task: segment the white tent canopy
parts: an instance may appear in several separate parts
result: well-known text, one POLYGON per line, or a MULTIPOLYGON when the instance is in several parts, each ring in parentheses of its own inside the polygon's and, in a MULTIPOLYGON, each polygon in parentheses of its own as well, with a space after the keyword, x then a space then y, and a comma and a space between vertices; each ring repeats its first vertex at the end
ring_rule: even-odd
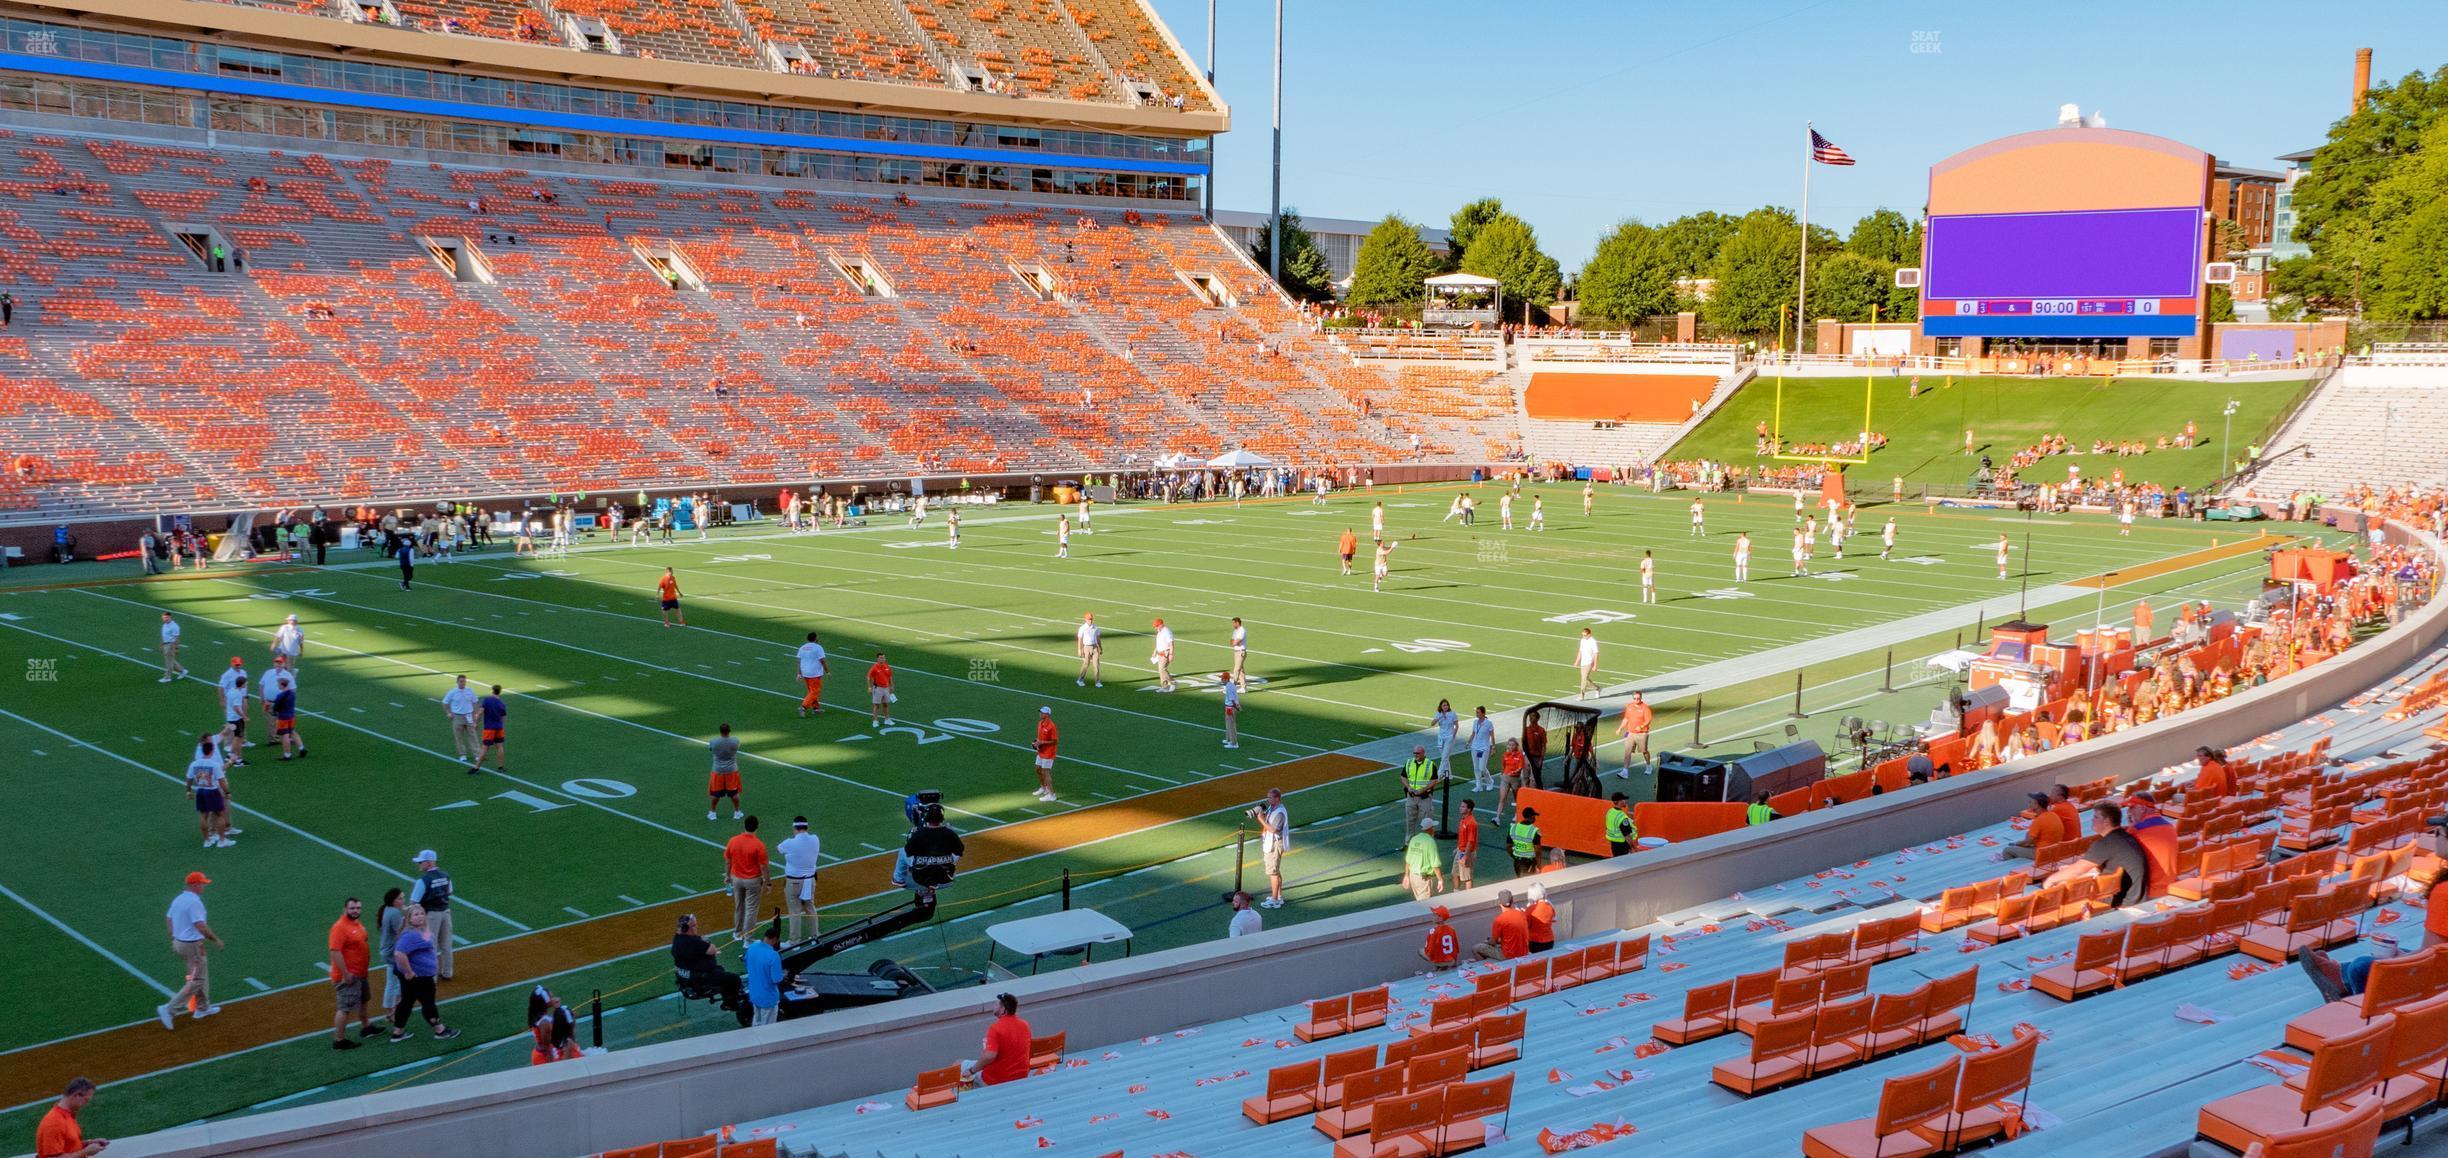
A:
POLYGON ((1168 452, 1155 457, 1151 464, 1155 469, 1170 470, 1194 464, 1197 460, 1188 455, 1178 452, 1168 452))
POLYGON ((1425 279, 1425 285, 1432 287, 1442 287, 1496 289, 1502 284, 1496 279, 1467 273, 1458 272, 1425 279))
POLYGON ((1273 461, 1265 457, 1245 450, 1236 449, 1209 460, 1207 466, 1223 468, 1236 468, 1259 467, 1274 465, 1273 461))

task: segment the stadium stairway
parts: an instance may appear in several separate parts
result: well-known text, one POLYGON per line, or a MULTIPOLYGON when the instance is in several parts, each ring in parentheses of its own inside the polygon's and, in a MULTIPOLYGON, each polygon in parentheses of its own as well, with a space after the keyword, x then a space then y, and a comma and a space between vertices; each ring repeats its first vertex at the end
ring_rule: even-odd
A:
MULTIPOLYGON (((1871 1114, 1881 1080, 1929 1068, 1958 1047, 1934 1042, 1745 1100, 1709 1082, 1712 1066, 1747 1055, 1750 1042, 1740 1032, 1668 1049, 1650 1039, 1651 1024, 1678 1014, 1689 989, 1784 964, 1787 945, 1921 910, 1946 890, 2029 866, 1999 853, 2016 831, 2007 823, 1866 858, 1554 951, 1641 935, 1651 938, 1645 969, 1515 1002, 1528 1015, 1521 1060, 1470 1075, 1514 1074, 1511 1108, 1490 1154, 1534 1153, 1541 1129, 1563 1134, 1605 1122, 1634 1125, 1647 1143, 1707 1154, 1793 1153, 1805 1129, 1871 1114)), ((2042 1033, 2018 1155, 2088 1155, 2182 1151, 2204 1102, 2278 1080, 2252 1059, 2280 1045, 2286 1022, 2321 1004, 2302 972, 2225 954, 2066 1004, 2028 988, 2031 974, 2069 959, 2080 937, 2188 906, 2169 898, 1984 947, 1957 930, 1918 934, 1914 952, 1870 968, 1868 993, 1895 993, 1977 966, 1980 980, 1964 1031, 2004 1043, 2022 1026, 2042 1033)), ((1302 1005, 1121 1044, 1072 1046, 1063 1066, 1028 1080, 963 1093, 955 1107, 908 1112, 894 1091, 737 1125, 737 1139, 776 1138, 786 1154, 841 1156, 1019 1152, 1047 1145, 1089 1153, 1173 1151, 1191 1143, 1202 1157, 1326 1152, 1307 1115, 1259 1127, 1240 1115, 1241 1099, 1261 1093, 1267 1069, 1401 1038, 1434 998, 1469 992, 1484 963, 1457 975, 1417 976, 1390 986, 1388 1027, 1302 1043, 1291 1030, 1308 1016, 1302 1005)), ((2431 654, 2383 688, 2236 750, 2238 758, 2265 759, 2327 742, 2332 765, 2349 774, 2434 749, 2422 732, 2441 718, 2437 703, 2392 720, 2417 681, 2448 668, 2448 650, 2431 654)), ((2393 878, 2358 930, 2417 929, 2422 915, 2393 878)))

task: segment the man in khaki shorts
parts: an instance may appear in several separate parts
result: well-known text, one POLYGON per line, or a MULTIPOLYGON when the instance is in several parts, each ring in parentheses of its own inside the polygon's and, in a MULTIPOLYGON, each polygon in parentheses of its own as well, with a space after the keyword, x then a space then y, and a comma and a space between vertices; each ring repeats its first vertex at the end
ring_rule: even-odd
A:
POLYGON ((477 713, 479 696, 468 685, 466 675, 459 675, 442 700, 452 731, 455 749, 461 762, 474 766, 481 760, 483 749, 477 713))
POLYGON ((175 1029, 174 1016, 178 1010, 192 1008, 193 1017, 200 1019, 218 1013, 220 1008, 209 1001, 206 944, 227 948, 207 922, 202 892, 211 882, 203 873, 192 871, 185 876, 185 888, 173 901, 167 913, 167 923, 174 950, 184 961, 186 969, 184 984, 168 1001, 157 1007, 157 1016, 166 1029, 175 1029))
POLYGON ((1279 909, 1284 905, 1282 862, 1289 845, 1288 813, 1284 805, 1280 789, 1271 788, 1264 802, 1252 810, 1260 826, 1263 868, 1269 883, 1269 895, 1258 903, 1261 908, 1279 909))
POLYGON ((1101 630, 1096 624, 1092 613, 1086 613, 1076 633, 1076 650, 1081 663, 1074 685, 1084 686, 1093 678, 1096 687, 1101 687, 1101 630))
POLYGON ((163 612, 161 617, 160 644, 163 672, 159 682, 169 683, 185 676, 187 672, 179 659, 180 644, 182 629, 169 612, 163 612))
POLYGON ((368 974, 370 962, 368 935, 362 924, 362 907, 360 899, 352 896, 346 899, 342 915, 332 926, 328 936, 329 962, 335 997, 333 1050, 348 1050, 360 1047, 360 1041, 346 1036, 346 1026, 352 1016, 358 1021, 360 1039, 374 1036, 369 1007, 370 989, 368 974))

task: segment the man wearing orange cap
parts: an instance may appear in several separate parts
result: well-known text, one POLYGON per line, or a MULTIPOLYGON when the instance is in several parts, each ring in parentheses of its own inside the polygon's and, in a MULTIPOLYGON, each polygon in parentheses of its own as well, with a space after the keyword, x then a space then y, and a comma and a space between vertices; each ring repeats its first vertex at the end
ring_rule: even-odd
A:
POLYGON ((202 890, 212 882, 203 872, 192 871, 185 876, 183 891, 175 897, 165 914, 173 949, 184 961, 186 969, 184 985, 157 1009, 157 1016, 166 1029, 175 1029, 174 1016, 179 1009, 189 1007, 192 998, 193 1016, 199 1019, 219 1013, 220 1007, 209 1002, 206 942, 225 949, 225 945, 207 922, 202 890))
POLYGON ((1435 923, 1427 934, 1421 955, 1436 971, 1450 970, 1457 966, 1459 957, 1458 937, 1450 924, 1451 913, 1445 905, 1440 904, 1431 907, 1435 923))

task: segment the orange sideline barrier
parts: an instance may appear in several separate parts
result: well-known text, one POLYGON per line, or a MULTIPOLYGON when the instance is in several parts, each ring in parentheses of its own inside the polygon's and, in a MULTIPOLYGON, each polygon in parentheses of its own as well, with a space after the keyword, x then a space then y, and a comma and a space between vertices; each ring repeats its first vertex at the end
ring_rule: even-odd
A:
POLYGON ((1564 372, 1535 372, 1524 394, 1526 412, 1530 418, 1571 421, 1619 421, 1681 424, 1690 418, 1694 404, 1704 402, 1714 390, 1718 379, 1712 375, 1617 374, 1564 372))
MULTIPOLYGON (((1604 817, 1609 805, 1607 801, 1550 790, 1522 788, 1517 795, 1517 806, 1535 809, 1539 814, 1536 822, 1544 845, 1592 856, 1604 857, 1612 851, 1604 835, 1604 817)), ((1508 842, 1508 836, 1501 828, 1482 838, 1487 843, 1502 846, 1508 842)))
POLYGON ((1848 803, 1867 796, 1873 783, 1872 774, 1868 772, 1859 772, 1825 779, 1814 786, 1824 801, 1830 805, 1848 803))
POLYGON ((1688 840, 1742 828, 1747 825, 1747 805, 1739 802, 1707 802, 1669 803, 1645 802, 1634 805, 1634 821, 1642 838, 1656 837, 1672 842, 1688 840))
POLYGON ((1796 789, 1769 797, 1767 804, 1778 817, 1793 817, 1821 807, 1815 785, 1796 789))

